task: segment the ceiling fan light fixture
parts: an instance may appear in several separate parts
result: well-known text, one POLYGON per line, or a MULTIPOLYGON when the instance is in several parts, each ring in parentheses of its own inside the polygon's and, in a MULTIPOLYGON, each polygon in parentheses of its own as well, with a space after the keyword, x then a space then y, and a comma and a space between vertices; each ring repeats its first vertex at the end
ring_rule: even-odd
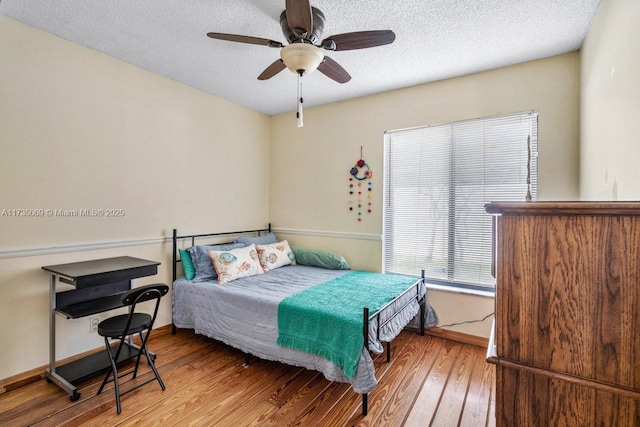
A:
POLYGON ((326 39, 328 40, 323 40, 321 47, 327 50, 335 51, 337 47, 335 41, 334 41, 330 39, 326 39))
POLYGON ((362 49, 390 44, 395 40, 395 33, 390 30, 361 31, 335 34, 325 39, 319 44, 324 28, 325 19, 324 15, 319 9, 310 6, 309 0, 287 0, 285 9, 280 16, 282 31, 289 44, 285 46, 280 42, 259 37, 212 32, 206 33, 210 38, 259 45, 263 45, 274 48, 281 48, 280 53, 281 58, 274 61, 258 76, 258 80, 268 80, 286 68, 297 75, 298 84, 297 105, 296 113, 298 127, 303 127, 302 107, 303 103, 302 92, 302 78, 306 73, 310 73, 318 69, 323 74, 338 83, 343 84, 351 80, 351 76, 343 67, 330 57, 324 55, 323 50, 337 51, 362 49))
POLYGON ((288 69, 297 74, 300 74, 300 69, 305 73, 309 73, 317 69, 318 66, 322 63, 324 56, 321 49, 313 45, 305 43, 293 43, 282 48, 280 53, 282 60, 288 69))

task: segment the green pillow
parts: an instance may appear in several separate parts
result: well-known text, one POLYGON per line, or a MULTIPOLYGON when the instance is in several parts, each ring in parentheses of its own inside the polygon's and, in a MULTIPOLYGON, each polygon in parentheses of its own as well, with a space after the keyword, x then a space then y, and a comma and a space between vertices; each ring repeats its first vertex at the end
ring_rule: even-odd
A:
POLYGON ((295 259, 297 264, 337 270, 350 270, 350 267, 345 258, 339 254, 327 251, 307 248, 295 246, 291 246, 295 259))
POLYGON ((196 271, 190 254, 187 250, 179 249, 179 252, 182 265, 184 274, 187 280, 193 280, 196 274, 196 271))

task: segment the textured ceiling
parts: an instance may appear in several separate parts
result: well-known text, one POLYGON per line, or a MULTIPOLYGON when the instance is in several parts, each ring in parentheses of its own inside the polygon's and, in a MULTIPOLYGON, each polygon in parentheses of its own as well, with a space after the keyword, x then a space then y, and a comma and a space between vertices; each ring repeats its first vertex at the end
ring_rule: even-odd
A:
MULTIPOLYGON (((337 83, 316 71, 303 77, 303 94, 306 107, 334 102, 543 58, 579 50, 600 0, 355 0, 345 1, 311 0, 311 4, 325 14, 325 27, 322 37, 352 31, 392 29, 397 37, 393 44, 368 49, 327 53, 351 74, 352 80, 344 84, 337 83)), ((296 105, 296 75, 287 70, 266 81, 257 81, 257 76, 279 56, 279 49, 210 39, 206 32, 220 32, 267 38, 286 43, 278 19, 286 4, 283 0, 0 0, 0 14, 201 90, 267 114, 274 114, 294 110, 296 105)))

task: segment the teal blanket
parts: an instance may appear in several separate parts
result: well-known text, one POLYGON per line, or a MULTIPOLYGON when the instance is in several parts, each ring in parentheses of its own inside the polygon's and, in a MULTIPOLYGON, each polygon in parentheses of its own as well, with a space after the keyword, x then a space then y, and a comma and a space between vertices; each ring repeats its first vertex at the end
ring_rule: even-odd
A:
POLYGON ((369 307, 371 315, 416 282, 415 278, 398 275, 355 271, 299 292, 281 301, 278 308, 279 345, 288 347, 321 356, 341 367, 348 378, 353 379, 357 369, 357 364, 364 344, 363 331, 363 307, 369 307))

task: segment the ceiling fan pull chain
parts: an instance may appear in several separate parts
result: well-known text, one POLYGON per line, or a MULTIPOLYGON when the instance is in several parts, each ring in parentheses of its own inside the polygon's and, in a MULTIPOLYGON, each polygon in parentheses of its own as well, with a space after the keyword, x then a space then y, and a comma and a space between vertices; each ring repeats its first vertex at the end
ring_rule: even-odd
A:
POLYGON ((297 119, 297 127, 303 127, 303 111, 302 106, 303 102, 302 93, 302 73, 298 73, 298 80, 297 103, 297 111, 296 115, 297 119))

